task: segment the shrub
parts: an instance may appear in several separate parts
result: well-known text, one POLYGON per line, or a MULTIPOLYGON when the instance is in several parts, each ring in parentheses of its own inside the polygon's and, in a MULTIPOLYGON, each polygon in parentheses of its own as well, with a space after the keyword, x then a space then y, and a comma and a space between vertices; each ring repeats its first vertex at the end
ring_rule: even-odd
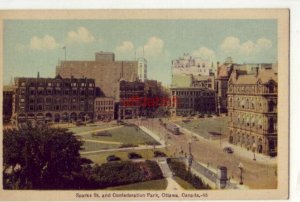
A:
POLYGON ((210 189, 210 187, 202 181, 202 179, 188 171, 185 164, 181 162, 168 159, 168 161, 167 161, 170 168, 174 174, 176 176, 188 182, 197 189, 210 189))

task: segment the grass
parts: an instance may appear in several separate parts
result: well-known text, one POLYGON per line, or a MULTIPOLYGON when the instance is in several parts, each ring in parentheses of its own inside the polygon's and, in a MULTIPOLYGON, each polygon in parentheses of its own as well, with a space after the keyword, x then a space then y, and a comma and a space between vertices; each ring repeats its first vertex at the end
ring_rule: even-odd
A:
POLYGON ((94 140, 95 142, 84 142, 83 149, 84 147, 84 151, 95 151, 99 150, 119 148, 123 145, 151 145, 156 144, 154 145, 159 145, 159 143, 146 133, 137 127, 131 126, 122 126, 117 128, 100 131, 96 131, 103 129, 118 126, 110 124, 109 125, 89 126, 72 128, 69 130, 76 134, 81 133, 85 133, 77 136, 80 136, 84 139, 90 140, 94 140), (121 143, 120 145, 116 144, 113 144, 97 142, 96 141, 101 141, 116 142, 121 143), (111 136, 102 136, 97 134, 104 132, 105 131, 111 136))
POLYGON ((109 190, 165 190, 168 184, 166 179, 163 179, 159 180, 155 180, 143 182, 126 185, 113 187, 107 188, 109 190))
POLYGON ((196 188, 192 185, 186 181, 176 176, 175 175, 174 179, 183 189, 188 190, 196 190, 196 188))
MULTIPOLYGON (((123 151, 117 151, 105 152, 96 154, 82 155, 82 156, 91 160, 95 163, 100 164, 108 162, 106 160, 107 156, 112 155, 118 156, 119 157, 124 161, 129 160, 128 157, 128 153, 133 152, 134 152, 141 155, 143 158, 144 159, 149 160, 153 159, 153 149, 137 150, 131 149, 133 150, 123 151)), ((170 155, 170 151, 169 149, 166 153, 165 149, 155 149, 155 151, 159 151, 163 152, 168 155, 170 155)))
POLYGON ((220 131, 223 136, 223 139, 228 133, 228 131, 227 122, 228 121, 227 117, 220 117, 218 118, 208 118, 196 119, 190 120, 190 122, 185 123, 181 121, 175 121, 175 123, 194 132, 203 137, 209 139, 219 139, 220 135, 219 137, 220 131))

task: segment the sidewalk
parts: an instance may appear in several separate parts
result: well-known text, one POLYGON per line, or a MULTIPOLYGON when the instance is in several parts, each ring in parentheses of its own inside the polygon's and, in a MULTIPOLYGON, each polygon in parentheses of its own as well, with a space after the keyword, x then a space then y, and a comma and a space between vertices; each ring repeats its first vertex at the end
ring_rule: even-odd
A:
POLYGON ((158 142, 162 145, 165 146, 165 144, 163 140, 161 140, 161 139, 158 135, 151 131, 147 128, 144 126, 138 126, 139 128, 149 135, 158 142))
MULTIPOLYGON (((242 148, 236 145, 231 144, 228 142, 222 142, 222 148, 226 147, 230 147, 234 150, 234 154, 240 157, 246 158, 250 160, 254 161, 254 153, 251 151, 244 148, 242 148)), ((274 165, 278 164, 277 163, 277 157, 270 157, 262 154, 256 153, 255 154, 256 163, 257 162, 261 164, 274 165)))

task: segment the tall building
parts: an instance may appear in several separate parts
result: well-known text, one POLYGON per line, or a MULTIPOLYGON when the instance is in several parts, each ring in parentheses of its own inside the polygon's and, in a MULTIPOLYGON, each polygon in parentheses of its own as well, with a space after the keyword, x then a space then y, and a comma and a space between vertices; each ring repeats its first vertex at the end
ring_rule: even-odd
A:
POLYGON ((17 124, 28 120, 40 122, 64 122, 81 120, 80 121, 92 120, 94 117, 95 79, 80 78, 82 79, 70 78, 62 78, 59 74, 55 78, 40 78, 39 76, 35 78, 15 78, 15 93, 13 109, 13 118, 17 124))
POLYGON ((183 56, 177 59, 173 60, 172 61, 172 73, 173 75, 184 74, 198 75, 205 76, 209 76, 210 74, 211 65, 211 61, 205 60, 201 58, 195 58, 188 54, 184 54, 183 56))
POLYGON ((90 78, 95 80, 95 84, 101 91, 102 96, 109 97, 113 97, 118 103, 119 99, 119 83, 121 79, 132 82, 139 78, 138 73, 138 61, 116 61, 114 53, 106 52, 99 52, 95 54, 95 61, 63 61, 57 66, 56 70, 56 74, 61 76, 63 78, 69 78, 72 76, 76 78, 90 78))
POLYGON ((138 79, 143 82, 146 80, 147 80, 147 60, 144 58, 139 58, 138 61, 138 79))
POLYGON ((228 82, 228 105, 229 125, 228 123, 229 131, 229 142, 233 144, 238 145, 249 150, 268 155, 273 156, 277 155, 277 95, 278 91, 277 82, 277 74, 271 69, 261 69, 257 68, 254 74, 240 74, 240 70, 234 70, 231 75, 228 82))

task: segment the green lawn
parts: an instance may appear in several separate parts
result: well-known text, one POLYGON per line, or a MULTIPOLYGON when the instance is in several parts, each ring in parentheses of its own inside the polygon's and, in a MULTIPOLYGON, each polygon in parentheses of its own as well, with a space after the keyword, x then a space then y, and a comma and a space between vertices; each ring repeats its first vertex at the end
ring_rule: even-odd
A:
POLYGON ((194 132, 203 137, 209 139, 209 138, 214 139, 219 139, 219 134, 221 133, 223 137, 223 139, 226 135, 227 137, 228 131, 227 123, 228 121, 227 117, 221 117, 223 118, 217 117, 219 118, 205 118, 193 119, 188 122, 176 121, 175 123, 194 132))
MULTIPOLYGON (((104 152, 96 154, 82 155, 82 156, 91 160, 95 163, 99 164, 106 163, 106 160, 107 156, 112 155, 113 155, 117 156, 121 158, 121 160, 125 160, 123 161, 129 160, 128 157, 128 153, 133 152, 134 152, 141 155, 143 158, 144 159, 149 160, 153 159, 153 149, 137 150, 131 149, 133 150, 124 151, 120 151, 104 152)), ((159 151, 163 152, 168 155, 170 155, 170 150, 167 150, 167 153, 165 149, 155 149, 155 151, 159 151)))
POLYGON ((196 188, 191 185, 191 184, 184 180, 176 176, 175 175, 174 179, 183 189, 188 190, 196 190, 196 188))
POLYGON ((163 179, 159 180, 155 180, 144 182, 136 183, 127 185, 119 186, 108 188, 106 189, 111 190, 165 190, 168 184, 166 179, 163 179))
POLYGON ((159 145, 159 143, 146 133, 137 127, 133 126, 123 126, 108 124, 107 126, 103 125, 97 126, 85 126, 68 129, 81 137, 85 144, 83 145, 84 151, 94 151, 106 149, 110 149, 119 148, 123 145, 137 146, 140 145, 159 145), (110 142, 118 143, 120 144, 110 144, 110 142), (103 132, 104 133, 109 136, 103 136, 103 132), (92 140, 90 141, 84 141, 85 140, 92 140))

